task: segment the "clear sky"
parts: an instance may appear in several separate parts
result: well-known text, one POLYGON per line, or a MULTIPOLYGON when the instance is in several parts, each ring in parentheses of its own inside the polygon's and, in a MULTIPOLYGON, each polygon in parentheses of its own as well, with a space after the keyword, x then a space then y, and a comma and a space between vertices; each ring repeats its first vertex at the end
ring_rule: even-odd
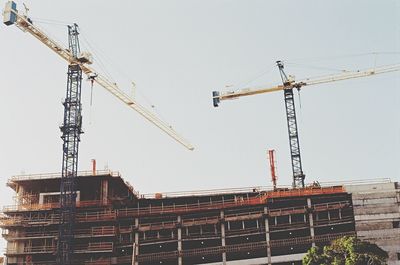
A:
MULTIPOLYGON (((80 147, 80 170, 89 170, 94 157, 99 169, 107 168, 118 171, 141 193, 271 185, 266 153, 269 148, 277 151, 278 184, 290 185, 292 180, 283 94, 278 92, 222 102, 220 108, 212 108, 211 92, 215 90, 237 89, 249 86, 277 85, 281 81, 274 61, 284 59, 286 72, 299 78, 318 76, 347 70, 362 69, 400 62, 400 2, 396 0, 322 1, 223 1, 154 0, 140 1, 56 1, 25 1, 33 21, 61 42, 66 43, 67 31, 65 23, 76 22, 81 28, 81 48, 89 48, 102 63, 94 66, 103 72, 107 71, 120 86, 130 93, 130 81, 136 82, 137 99, 146 106, 154 105, 157 112, 197 148, 193 152, 186 150, 153 125, 124 105, 99 86, 94 86, 93 103, 90 107, 90 85, 86 81, 83 86, 84 130, 80 147)), ((342 181, 385 177, 400 181, 400 73, 391 73, 378 76, 304 88, 296 98, 303 166, 307 181, 342 181)), ((12 204, 13 192, 5 186, 7 179, 13 175, 60 171, 62 158, 59 126, 63 116, 62 100, 65 96, 67 63, 38 41, 14 26, 0 25, 1 64, 0 145, 0 206, 12 204)), ((4 249, 5 243, 0 241, 0 249, 4 249)), ((18 9, 23 10, 21 1, 18 9)))

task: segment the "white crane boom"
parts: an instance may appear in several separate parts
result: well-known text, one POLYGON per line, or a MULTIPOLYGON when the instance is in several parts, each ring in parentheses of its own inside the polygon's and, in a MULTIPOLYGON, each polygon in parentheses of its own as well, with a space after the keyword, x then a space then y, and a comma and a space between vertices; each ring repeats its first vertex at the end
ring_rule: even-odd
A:
POLYGON ((306 79, 296 82, 293 79, 287 86, 279 85, 274 87, 260 88, 245 88, 237 91, 217 92, 213 92, 214 105, 218 104, 220 100, 235 99, 240 97, 272 92, 284 90, 284 89, 301 88, 301 87, 327 83, 349 79, 365 77, 389 72, 400 71, 400 64, 391 65, 360 71, 350 72, 346 72, 339 74, 335 75, 331 75, 313 79, 306 79))
POLYGON ((14 24, 24 32, 28 32, 60 56, 69 63, 74 63, 79 64, 83 72, 89 76, 93 80, 127 105, 170 136, 175 140, 190 150, 194 150, 194 147, 182 137, 168 124, 149 111, 133 99, 120 89, 118 88, 117 84, 111 82, 88 65, 92 62, 84 57, 75 58, 70 50, 64 47, 48 36, 41 29, 34 25, 30 19, 25 15, 20 15, 14 6, 12 6, 12 0, 6 4, 6 8, 3 15, 5 24, 10 25, 14 24))

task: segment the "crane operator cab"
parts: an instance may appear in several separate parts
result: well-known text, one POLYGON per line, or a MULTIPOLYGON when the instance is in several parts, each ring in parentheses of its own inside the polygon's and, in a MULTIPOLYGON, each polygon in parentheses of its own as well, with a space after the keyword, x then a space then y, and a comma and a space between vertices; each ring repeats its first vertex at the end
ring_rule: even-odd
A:
POLYGON ((77 60, 80 62, 84 64, 92 64, 93 62, 93 57, 91 53, 89 52, 82 52, 78 55, 77 60))

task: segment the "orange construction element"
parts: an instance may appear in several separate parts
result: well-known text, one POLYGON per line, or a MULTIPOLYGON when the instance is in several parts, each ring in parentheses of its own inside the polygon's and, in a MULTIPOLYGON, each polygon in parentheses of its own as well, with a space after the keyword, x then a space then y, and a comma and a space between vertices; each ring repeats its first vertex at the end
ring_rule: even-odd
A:
MULTIPOLYGON (((237 196, 233 200, 213 201, 200 203, 176 205, 152 206, 140 208, 128 208, 116 210, 112 210, 104 212, 78 213, 76 217, 77 222, 84 222, 100 220, 114 220, 118 217, 138 216, 142 216, 158 214, 166 214, 170 213, 174 214, 181 213, 195 212, 207 210, 231 208, 240 206, 261 205, 266 203, 268 199, 276 198, 313 196, 318 195, 344 193, 345 191, 344 186, 337 186, 325 187, 314 186, 298 189, 279 189, 271 191, 260 192, 257 196, 253 197, 237 196)), ((42 204, 26 205, 8 206, 4 207, 4 212, 11 211, 26 211, 52 209, 59 208, 59 203, 53 203, 51 204, 42 204)), ((104 206, 109 205, 99 201, 81 201, 77 203, 77 207, 104 206)), ((8 218, 3 218, 2 224, 6 223, 11 220, 8 218)), ((57 219, 56 217, 53 221, 57 219)))
POLYGON ((341 193, 345 192, 344 186, 319 187, 321 186, 311 186, 313 187, 309 187, 294 189, 280 189, 266 192, 265 194, 261 196, 265 201, 269 198, 291 197, 298 196, 308 196, 315 195, 330 194, 341 193))
POLYGON ((267 200, 272 198, 293 197, 311 196, 316 195, 341 193, 345 192, 343 186, 334 186, 330 187, 309 187, 297 189, 282 189, 273 191, 269 191, 261 193, 258 196, 250 198, 240 196, 236 196, 235 200, 216 201, 193 204, 174 205, 164 206, 154 206, 142 208, 127 208, 118 210, 118 217, 137 216, 142 216, 158 214, 194 212, 208 210, 230 208, 241 206, 260 205, 265 204, 267 200))
POLYGON ((268 154, 270 166, 271 176, 274 190, 276 190, 277 182, 277 178, 275 168, 276 170, 275 164, 275 160, 274 153, 275 155, 275 150, 271 149, 272 150, 268 150, 268 154))

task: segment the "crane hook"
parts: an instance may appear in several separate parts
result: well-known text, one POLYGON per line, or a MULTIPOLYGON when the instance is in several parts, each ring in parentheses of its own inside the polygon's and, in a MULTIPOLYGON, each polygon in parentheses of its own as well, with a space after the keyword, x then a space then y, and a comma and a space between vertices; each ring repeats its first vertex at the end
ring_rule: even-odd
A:
POLYGON ((301 99, 301 95, 300 94, 301 88, 299 87, 297 87, 297 91, 299 100, 299 104, 300 110, 302 108, 301 99))
POLYGON ((91 91, 90 102, 90 106, 92 106, 93 96, 93 86, 95 79, 98 75, 99 74, 93 73, 95 74, 88 75, 88 76, 87 80, 91 82, 91 91))

